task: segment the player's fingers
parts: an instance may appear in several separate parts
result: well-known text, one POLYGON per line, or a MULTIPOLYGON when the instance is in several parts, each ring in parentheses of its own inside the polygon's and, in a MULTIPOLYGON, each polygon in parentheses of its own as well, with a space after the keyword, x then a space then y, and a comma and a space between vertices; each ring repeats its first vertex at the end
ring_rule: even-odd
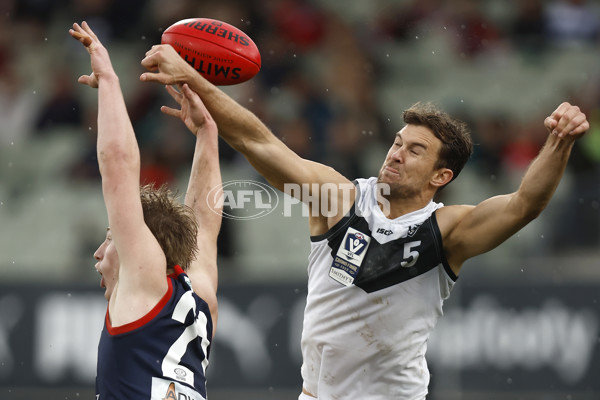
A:
POLYGON ((551 115, 551 116, 557 123, 558 124, 554 127, 553 134, 559 134, 562 128, 566 124, 564 120, 562 122, 562 126, 561 124, 561 120, 564 116, 571 106, 568 102, 562 102, 557 108, 551 115))
POLYGON ((575 116, 573 116, 564 128, 562 132, 561 131, 561 136, 571 135, 575 135, 583 133, 589 129, 589 124, 585 116, 582 112, 578 112, 575 116))
POLYGON ((83 75, 78 78, 78 83, 80 83, 89 86, 93 88, 98 88, 98 83, 93 74, 91 75, 83 75))
POLYGON ((145 57, 142 59, 141 64, 144 67, 149 70, 154 70, 158 67, 158 63, 155 56, 153 55, 156 53, 149 54, 147 53, 145 57))
POLYGON ((557 108, 551 115, 553 117, 558 121, 571 106, 568 102, 562 102, 557 108))
POLYGON ((161 74, 159 73, 155 73, 150 72, 146 73, 142 73, 140 76, 140 80, 142 81, 149 82, 159 82, 162 80, 157 76, 161 74))
POLYGON ((167 91, 176 102, 181 105, 182 99, 183 96, 176 90, 170 85, 165 85, 165 87, 167 91))
POLYGON ((556 126, 558 122, 551 116, 548 116, 544 121, 544 125, 549 132, 552 132, 553 130, 556 126))
POLYGON ((179 110, 166 106, 162 106, 160 110, 165 114, 171 116, 178 118, 180 118, 181 114, 181 110, 179 110))
POLYGON ((204 103, 200 97, 196 92, 191 89, 187 83, 186 83, 182 85, 182 91, 183 93, 190 102, 196 106, 201 108, 207 113, 209 112, 208 111, 204 103))
POLYGON ((206 107, 206 106, 198 94, 190 88, 188 84, 184 84, 182 87, 182 91, 186 98, 189 102, 192 108, 200 110, 201 114, 202 114, 205 121, 211 121, 213 120, 212 116, 206 107))
POLYGON ((83 21, 82 24, 82 28, 93 38, 97 40, 99 40, 97 36, 93 31, 89 25, 86 21, 83 21))
POLYGON ((579 107, 575 106, 568 105, 565 109, 561 110, 562 114, 558 120, 558 124, 554 129, 553 133, 557 134, 560 138, 570 133, 577 126, 585 121, 585 115, 580 111, 579 107))
POLYGON ((585 122, 584 122, 575 129, 573 134, 582 134, 586 132, 590 129, 590 125, 588 120, 586 118, 585 122))
POLYGON ((142 60, 142 65, 146 67, 146 68, 159 65, 158 64, 166 58, 161 55, 165 52, 174 51, 173 47, 169 45, 153 45, 150 50, 145 53, 145 57, 142 60))
POLYGON ((164 73, 158 72, 148 72, 140 75, 140 80, 146 82, 155 82, 167 85, 171 85, 176 83, 173 78, 169 75, 164 73))
POLYGON ((73 23, 73 30, 80 32, 82 32, 83 31, 79 24, 77 23, 73 23))
POLYGON ((589 122, 586 120, 571 131, 570 130, 569 135, 574 136, 578 135, 583 134, 589 130, 589 122))
MULTIPOLYGON (((142 63, 142 64, 149 72, 158 73, 159 71, 158 65, 156 64, 152 64, 149 62, 144 63, 146 64, 142 63)), ((143 75, 144 75, 143 73, 140 77, 143 75)))
POLYGON ((199 97, 189 86, 186 82, 185 84, 181 85, 181 89, 183 94, 186 98, 187 99, 194 104, 200 103, 203 107, 204 106, 199 97))
POLYGON ((73 38, 74 38, 81 42, 85 47, 89 47, 92 43, 92 39, 87 35, 73 30, 70 30, 69 32, 73 38))
POLYGON ((159 46, 160 45, 153 45, 145 54, 146 58, 147 57, 155 53, 159 46))

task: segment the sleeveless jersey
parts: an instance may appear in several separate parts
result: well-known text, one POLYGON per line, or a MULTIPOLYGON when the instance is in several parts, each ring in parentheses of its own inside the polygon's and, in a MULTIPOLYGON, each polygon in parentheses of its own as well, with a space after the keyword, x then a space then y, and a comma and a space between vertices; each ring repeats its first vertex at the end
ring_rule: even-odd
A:
POLYGON ((99 341, 96 386, 97 400, 156 400, 173 399, 206 400, 206 380, 205 376, 212 337, 212 321, 207 303, 193 292, 189 278, 177 265, 174 274, 168 276, 168 291, 154 308, 146 315, 137 321, 118 327, 111 327, 107 310, 104 328, 99 341))
POLYGON ((308 293, 303 325, 302 342, 303 365, 301 369, 304 389, 321 399, 356 399, 367 400, 402 399, 425 399, 430 374, 425 359, 428 338, 442 312, 443 301, 448 297, 457 278, 446 261, 435 213, 444 204, 431 202, 424 208, 391 220, 384 216, 376 200, 376 178, 356 180, 357 198, 351 211, 324 235, 311 237, 311 249, 308 270, 308 293))

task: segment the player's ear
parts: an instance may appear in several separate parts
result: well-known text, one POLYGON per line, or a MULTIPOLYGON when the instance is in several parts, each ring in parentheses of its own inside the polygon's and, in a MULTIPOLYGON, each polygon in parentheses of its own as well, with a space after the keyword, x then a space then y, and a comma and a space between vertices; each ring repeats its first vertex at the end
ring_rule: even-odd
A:
POLYGON ((452 180, 453 176, 453 172, 451 169, 447 168, 440 168, 436 170, 435 170, 431 180, 432 185, 436 186, 437 187, 441 187, 447 184, 452 180))

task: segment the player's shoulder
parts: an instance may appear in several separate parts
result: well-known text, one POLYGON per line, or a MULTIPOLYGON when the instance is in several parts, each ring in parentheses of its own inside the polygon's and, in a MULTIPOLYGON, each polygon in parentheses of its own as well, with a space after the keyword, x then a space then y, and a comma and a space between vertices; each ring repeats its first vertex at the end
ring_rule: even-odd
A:
POLYGON ((455 228, 465 215, 471 211, 475 207, 471 205, 450 205, 448 206, 443 206, 436 210, 436 217, 439 228, 443 238, 445 238, 455 228))

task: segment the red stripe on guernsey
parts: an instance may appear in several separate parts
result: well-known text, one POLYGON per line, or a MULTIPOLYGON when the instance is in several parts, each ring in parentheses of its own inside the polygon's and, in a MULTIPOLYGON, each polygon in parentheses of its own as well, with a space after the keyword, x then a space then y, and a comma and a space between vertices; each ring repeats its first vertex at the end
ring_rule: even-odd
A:
POLYGON ((110 321, 108 309, 107 310, 105 318, 105 321, 108 333, 112 335, 116 335, 121 334, 132 331, 136 329, 141 327, 150 321, 159 314, 159 313, 168 302, 172 296, 173 288, 172 280, 167 277, 168 285, 168 290, 160 300, 151 311, 149 311, 146 315, 135 321, 116 327, 112 327, 110 321))
POLYGON ((174 273, 169 275, 169 277, 177 278, 179 275, 184 273, 184 272, 181 266, 177 265, 175 265, 174 268, 174 273))

